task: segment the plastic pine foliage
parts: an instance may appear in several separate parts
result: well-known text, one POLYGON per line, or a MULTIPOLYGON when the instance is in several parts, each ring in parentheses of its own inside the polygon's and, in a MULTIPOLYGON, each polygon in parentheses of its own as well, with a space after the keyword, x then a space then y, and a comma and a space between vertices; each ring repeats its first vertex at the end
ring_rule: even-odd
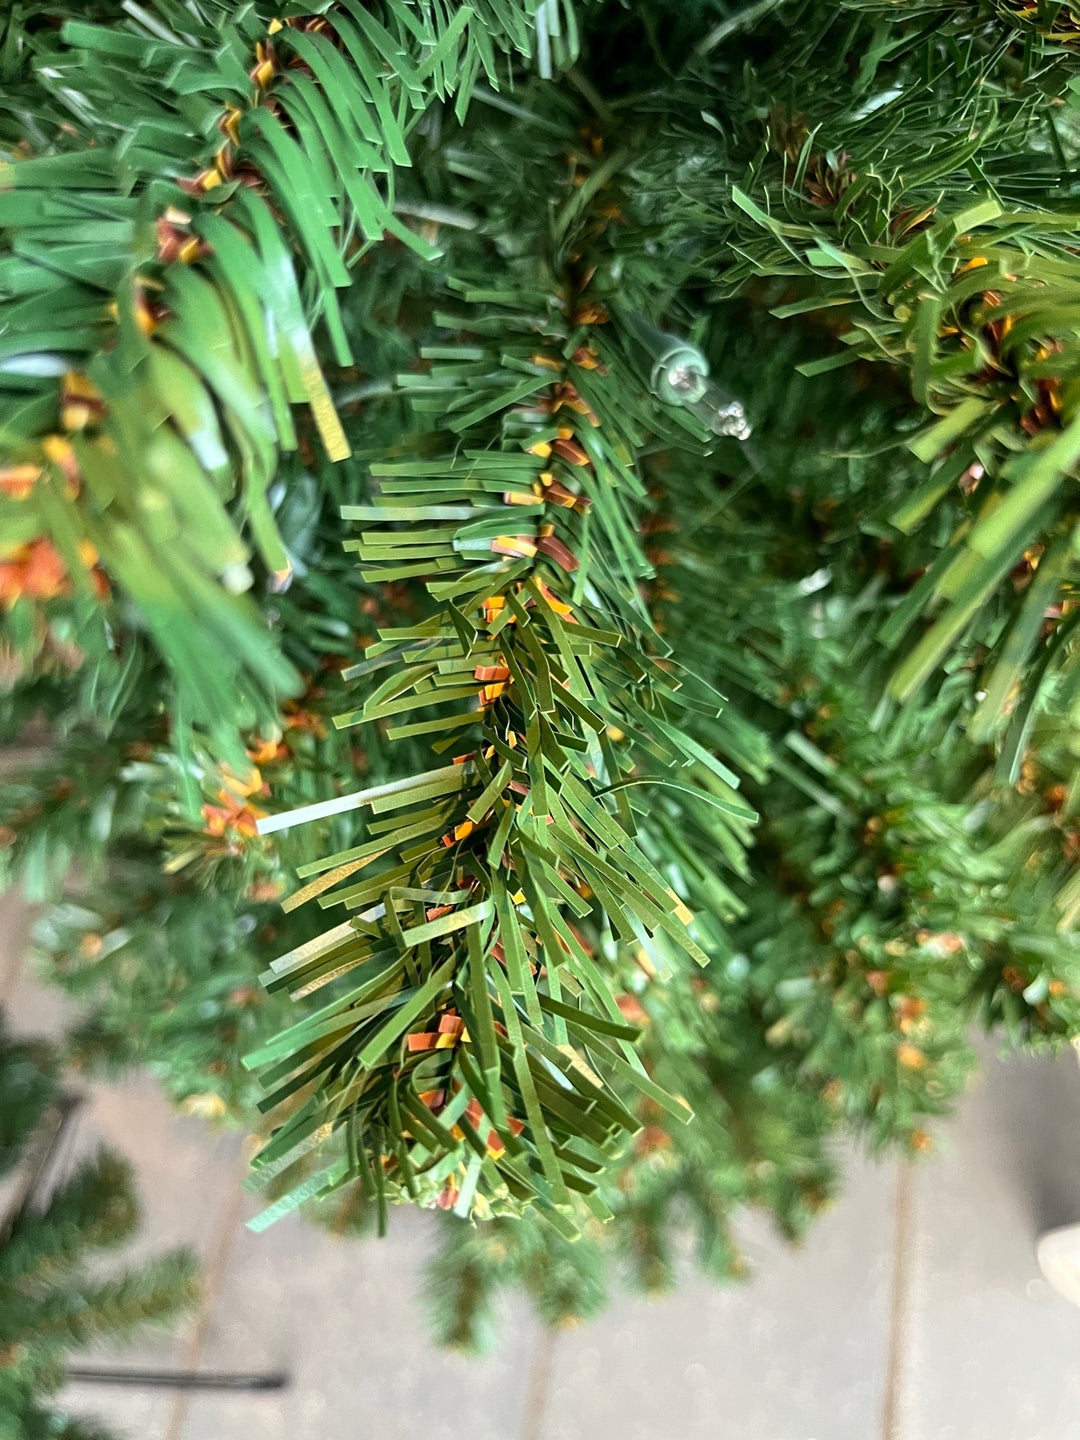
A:
POLYGON ((265 1223, 299 1205, 348 1231, 403 1198, 453 1211, 433 1283, 440 1334, 464 1345, 484 1338, 499 1285, 525 1285, 551 1321, 594 1312, 605 1296, 605 1255, 623 1253, 647 1288, 670 1283, 673 1231, 689 1224, 712 1274, 740 1272, 730 1218, 741 1203, 763 1204, 795 1236, 832 1192, 831 1136, 844 1131, 921 1152, 965 1082, 973 1017, 1028 1045, 1064 1043, 1080 1024, 1076 616, 1080 12, 1070 3, 826 0, 311 0, 307 2, 12 4, 0 25, 0 592, 4 738, 46 720, 42 758, 2 786, 5 869, 48 905, 37 935, 44 969, 88 1007, 69 1049, 83 1065, 151 1064, 187 1108, 256 1129, 265 1223), (71 894, 64 877, 75 855, 94 885, 71 894))
POLYGON ((17 1043, 6 1035, 0 1037, 0 1175, 10 1182, 0 1241, 0 1411, 4 1434, 22 1440, 54 1435, 73 1440, 108 1440, 97 1426, 49 1404, 63 1383, 65 1355, 95 1342, 121 1342, 146 1327, 174 1319, 195 1297, 193 1259, 179 1250, 115 1275, 101 1275, 96 1256, 129 1241, 137 1227, 137 1209, 129 1167, 108 1150, 89 1157, 57 1184, 42 1163, 61 1110, 55 1059, 41 1043, 17 1043), (30 1182, 34 1177, 52 1187, 48 1194, 30 1182))

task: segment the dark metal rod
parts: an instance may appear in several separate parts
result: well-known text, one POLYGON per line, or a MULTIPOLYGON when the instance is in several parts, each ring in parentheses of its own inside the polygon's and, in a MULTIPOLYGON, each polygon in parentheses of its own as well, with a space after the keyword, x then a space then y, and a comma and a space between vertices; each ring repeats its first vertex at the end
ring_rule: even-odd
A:
POLYGON ((289 1376, 283 1371, 260 1373, 164 1370, 102 1367, 73 1367, 66 1369, 66 1378, 73 1382, 107 1384, 138 1387, 165 1387, 180 1390, 222 1389, 248 1391, 285 1389, 289 1383, 289 1376))

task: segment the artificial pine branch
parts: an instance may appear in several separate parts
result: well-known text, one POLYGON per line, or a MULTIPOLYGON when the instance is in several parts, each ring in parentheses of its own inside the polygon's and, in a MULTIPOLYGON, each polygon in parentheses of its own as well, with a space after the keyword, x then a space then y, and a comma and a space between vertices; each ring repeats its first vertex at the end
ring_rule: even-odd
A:
MULTIPOLYGON (((1075 583, 1064 538, 1076 522, 1070 482, 1076 466, 1074 301, 1078 272, 1069 239, 1075 228, 1067 167, 1076 157, 1076 123, 1059 98, 1070 74, 1055 63, 1040 68, 1039 54, 1058 59, 1056 22, 1068 9, 1052 5, 1037 21, 1003 5, 997 11, 1017 25, 1037 24, 1043 49, 1034 51, 972 7, 907 7, 889 20, 875 7, 853 6, 859 18, 852 26, 810 4, 796 38, 750 82, 759 88, 785 67, 813 66, 797 110, 774 107, 748 172, 736 179, 717 216, 730 244, 725 283, 734 290, 751 274, 805 278, 797 298, 776 306, 785 319, 817 310, 831 318, 840 346, 806 368, 813 375, 867 356, 910 368, 914 398, 931 416, 907 444, 929 468, 925 482, 880 518, 903 533, 937 526, 933 565, 879 630, 882 642, 905 651, 888 683, 887 694, 908 703, 973 633, 986 645, 978 709, 969 722, 973 741, 999 740, 1012 757, 1008 775, 1017 780, 1024 736, 1054 674, 1071 667, 1070 625, 1042 624, 1044 614, 1069 600, 1075 583), (1026 605, 1012 605, 1008 626, 996 624, 996 612, 1015 566, 1045 557, 1048 563, 1026 605), (927 12, 955 43, 936 52, 924 27, 927 12), (850 56, 862 57, 856 85, 837 83, 850 56), (819 58, 830 28, 835 40, 825 70, 819 58)), ((746 154, 756 141, 741 136, 746 154)))
POLYGON ((55 1293, 19 1309, 19 1343, 30 1345, 62 1345, 81 1348, 103 1339, 120 1343, 150 1325, 172 1322, 180 1308, 189 1306, 197 1297, 191 1254, 180 1251, 143 1263, 138 1270, 95 1283, 82 1280, 76 1293, 55 1293))
MULTIPOLYGON (((137 1210, 130 1167, 111 1152, 101 1151, 56 1185, 51 1194, 29 1193, 5 1221, 0 1239, 0 1431, 16 1440, 65 1434, 103 1439, 103 1433, 52 1408, 49 1401, 64 1383, 64 1357, 69 1350, 103 1339, 125 1340, 147 1325, 168 1322, 195 1299, 194 1261, 188 1251, 172 1251, 114 1278, 89 1277, 90 1256, 131 1239, 137 1227, 137 1210)), ((0 1050, 0 1169, 9 1174, 27 1154, 45 1110, 58 1099, 57 1060, 43 1044, 21 1045, 2 1034, 0 1050)))
POLYGON ((29 1283, 48 1277, 52 1270, 61 1270, 85 1247, 109 1249, 130 1238, 135 1226, 136 1206, 130 1169, 119 1157, 105 1150, 82 1162, 44 1213, 27 1210, 17 1216, 7 1235, 0 1258, 0 1283, 11 1285, 29 1283))
MULTIPOLYGON (((251 587, 249 534, 272 585, 285 585, 292 570, 268 498, 283 456, 301 445, 291 406, 306 402, 331 460, 350 453, 311 333, 320 322, 338 367, 353 363, 337 296, 366 252, 388 234, 430 259, 437 251, 397 212, 394 171, 411 163, 405 139, 431 101, 456 96, 461 114, 479 75, 499 84, 496 47, 527 52, 544 37, 543 69, 552 63, 551 15, 546 0, 418 13, 398 0, 372 8, 350 0, 267 21, 252 7, 156 0, 150 11, 100 25, 70 18, 59 33, 10 29, 44 123, 60 125, 59 153, 15 158, 3 168, 0 220, 12 250, 0 270, 12 378, 0 420, 5 455, 2 488, 19 503, 9 517, 25 550, 23 587, 71 583, 87 602, 116 581, 135 602, 177 678, 179 719, 209 726, 231 755, 230 725, 266 720, 276 698, 296 692, 297 678, 264 631, 257 610, 242 594, 251 587)), ((573 28, 554 45, 561 55, 573 28)))
MULTIPOLYGON (((628 787, 665 784, 722 812, 739 841, 752 812, 734 796, 735 775, 686 733, 678 690, 650 652, 662 653, 634 585, 648 571, 634 538, 634 508, 645 497, 631 464, 636 435, 620 426, 615 352, 603 363, 588 335, 605 313, 585 296, 549 282, 516 292, 465 291, 464 302, 488 307, 464 321, 466 343, 431 348, 432 367, 413 388, 445 432, 371 468, 380 490, 372 506, 345 507, 344 517, 368 523, 357 544, 366 579, 424 577, 439 610, 419 625, 389 630, 348 678, 390 670, 360 710, 338 718, 338 724, 390 720, 390 739, 435 734, 437 751, 471 746, 448 764, 347 800, 397 818, 370 820, 366 842, 302 868, 313 880, 288 903, 342 904, 361 913, 275 963, 269 985, 304 995, 367 964, 360 983, 260 1052, 277 1103, 307 1094, 255 1161, 274 1175, 330 1128, 345 1127, 350 1153, 324 1174, 322 1194, 356 1178, 468 1213, 533 1198, 554 1218, 569 1208, 568 1182, 588 1195, 614 1137, 635 1123, 605 1087, 615 1077, 681 1113, 640 1067, 604 973, 606 962, 576 928, 595 909, 614 940, 646 945, 659 932, 701 964, 707 958, 686 927, 691 917, 638 842, 628 787), (552 1066, 576 1097, 570 1109, 551 1084, 552 1066), (522 335, 516 344, 483 345, 486 333, 522 335)), ((264 832, 305 817, 303 811, 259 823, 264 832)), ((296 1203, 313 1195, 310 1175, 295 1193, 296 1203)), ((291 1203, 286 1196, 266 1213, 275 1218, 291 1203)))

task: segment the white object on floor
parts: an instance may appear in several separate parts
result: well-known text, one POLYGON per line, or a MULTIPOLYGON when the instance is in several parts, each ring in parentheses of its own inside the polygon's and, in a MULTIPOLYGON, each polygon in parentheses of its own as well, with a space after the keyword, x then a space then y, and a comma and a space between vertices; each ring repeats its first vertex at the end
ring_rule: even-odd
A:
POLYGON ((1062 1295, 1072 1303, 1080 1306, 1080 1222, 1045 1231, 1039 1238, 1037 1248, 1038 1263, 1046 1280, 1062 1295))

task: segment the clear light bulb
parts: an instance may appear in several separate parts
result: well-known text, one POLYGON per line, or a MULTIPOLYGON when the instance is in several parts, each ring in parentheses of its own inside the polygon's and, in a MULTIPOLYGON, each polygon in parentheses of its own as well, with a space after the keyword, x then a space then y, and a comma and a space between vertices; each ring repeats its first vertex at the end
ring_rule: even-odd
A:
POLYGON ((742 404, 710 379, 708 372, 685 360, 667 369, 665 378, 667 387, 675 401, 691 411, 712 433, 746 441, 753 431, 742 404))
POLYGON ((751 428, 742 404, 710 378, 708 363, 701 351, 686 341, 645 326, 639 322, 639 333, 653 351, 654 362, 650 378, 651 389, 662 402, 688 408, 712 433, 745 441, 750 437, 751 428))

